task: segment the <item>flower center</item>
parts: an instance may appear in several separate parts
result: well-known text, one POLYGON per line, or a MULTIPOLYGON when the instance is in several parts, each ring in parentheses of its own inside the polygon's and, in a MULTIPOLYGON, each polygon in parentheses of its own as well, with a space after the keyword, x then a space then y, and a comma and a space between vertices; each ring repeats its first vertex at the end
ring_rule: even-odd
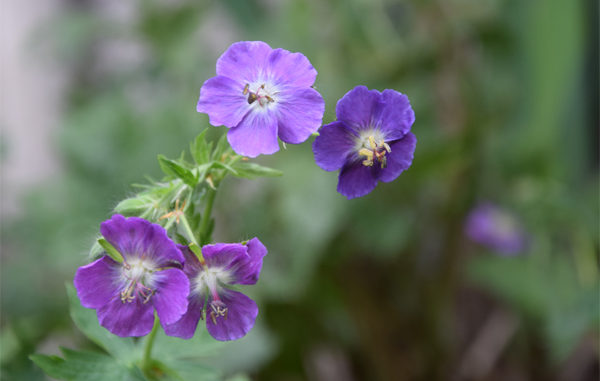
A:
POLYGON ((362 161, 362 164, 369 167, 374 165, 375 161, 376 162, 380 163, 382 169, 387 166, 387 161, 386 154, 391 152, 390 146, 385 142, 383 138, 371 134, 366 137, 366 139, 362 139, 362 143, 358 151, 359 156, 365 157, 365 160, 362 161))
POLYGON ((222 268, 212 268, 205 266, 203 270, 198 275, 195 280, 195 288, 196 293, 204 294, 207 290, 212 300, 206 310, 207 318, 209 317, 215 326, 219 317, 227 318, 228 309, 225 303, 220 299, 219 294, 223 284, 228 284, 231 280, 231 276, 228 271, 222 268))
POLYGON ((120 298, 123 303, 130 303, 134 301, 136 296, 139 296, 142 300, 144 304, 148 302, 156 290, 150 287, 152 279, 151 278, 152 271, 153 266, 149 262, 138 259, 134 259, 123 263, 122 274, 127 286, 120 292, 120 298))
POLYGON ((256 84, 246 84, 243 90, 242 94, 247 96, 247 100, 248 104, 253 105, 257 105, 263 108, 269 104, 276 101, 275 97, 278 92, 266 83, 261 83, 260 85, 256 84))

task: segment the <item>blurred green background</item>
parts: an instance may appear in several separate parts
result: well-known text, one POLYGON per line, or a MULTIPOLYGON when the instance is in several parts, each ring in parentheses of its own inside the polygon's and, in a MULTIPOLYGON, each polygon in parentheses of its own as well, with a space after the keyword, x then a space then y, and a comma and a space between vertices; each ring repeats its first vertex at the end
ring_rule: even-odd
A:
MULTIPOLYGON (((246 289, 261 307, 256 328, 245 338, 228 346, 214 362, 228 375, 241 371, 258 380, 597 380, 599 371, 598 216, 598 1, 434 0, 423 1, 363 0, 113 1, 73 0, 57 3, 52 15, 36 25, 23 48, 29 60, 48 62, 61 73, 61 100, 53 111, 59 115, 48 140, 58 167, 30 188, 20 190, 13 201, 3 198, 2 236, 1 373, 2 380, 45 380, 45 376, 26 357, 33 352, 58 353, 58 346, 91 347, 70 321, 64 285, 85 262, 101 221, 107 218, 118 201, 132 194, 131 183, 145 182, 143 174, 160 177, 156 154, 176 157, 208 123, 207 116, 194 111, 201 83, 214 75, 216 58, 235 40, 262 40, 273 46, 304 53, 319 72, 315 85, 326 100, 325 124, 335 119, 335 102, 357 84, 407 93, 417 118, 412 130, 419 139, 412 167, 391 184, 380 184, 369 196, 349 201, 335 191, 337 176, 315 166, 309 141, 257 160, 284 172, 284 177, 255 180, 226 179, 215 204, 215 241, 234 242, 258 235, 269 250, 258 286, 246 289), (528 251, 517 257, 503 257, 470 242, 462 233, 466 214, 480 200, 492 201, 517 215, 533 239, 528 251)), ((11 126, 3 122, 3 173, 11 170, 11 126)), ((14 94, 4 94, 15 98, 22 113, 38 113, 39 106, 14 94)), ((43 166, 33 153, 24 168, 43 166)), ((215 139, 226 129, 211 127, 210 136, 215 139)))

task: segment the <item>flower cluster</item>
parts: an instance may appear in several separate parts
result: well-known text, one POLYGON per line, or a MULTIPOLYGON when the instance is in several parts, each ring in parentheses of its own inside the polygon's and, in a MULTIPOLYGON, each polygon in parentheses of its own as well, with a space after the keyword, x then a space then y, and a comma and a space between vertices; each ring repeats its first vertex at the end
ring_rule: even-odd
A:
POLYGON ((178 246, 170 240, 161 226, 137 217, 124 218, 120 215, 116 215, 101 224, 100 232, 122 257, 122 262, 117 262, 107 255, 77 270, 74 281, 77 293, 84 307, 96 309, 100 324, 114 334, 122 337, 147 335, 153 328, 155 310, 166 334, 191 339, 203 314, 206 296, 211 300, 206 303, 206 316, 208 332, 217 340, 234 340, 242 337, 253 327, 258 311, 256 304, 243 294, 223 287, 230 284, 256 284, 267 250, 256 237, 244 244, 218 244, 205 246, 199 259, 185 246, 178 246))
MULTIPOLYGON (((262 41, 233 43, 221 56, 216 63, 216 76, 207 80, 200 90, 197 111, 207 113, 211 125, 228 127, 227 139, 234 151, 240 155, 255 157, 261 154, 271 154, 279 150, 279 142, 298 144, 317 134, 313 147, 316 163, 326 171, 339 171, 338 192, 350 199, 366 195, 374 189, 379 181, 390 182, 411 165, 417 139, 410 131, 416 117, 406 96, 394 90, 376 91, 359 86, 348 92, 336 105, 337 120, 320 128, 325 108, 323 97, 313 88, 317 72, 303 54, 272 48, 262 41)), ((177 245, 169 238, 165 229, 142 218, 116 215, 101 224, 100 231, 105 241, 108 254, 77 270, 74 281, 82 306, 96 310, 100 325, 119 336, 144 336, 154 328, 155 312, 167 335, 190 339, 195 333, 199 320, 205 319, 208 332, 217 340, 233 340, 243 337, 253 326, 259 309, 253 300, 229 287, 236 284, 251 285, 257 282, 267 250, 257 238, 238 244, 215 244, 198 247, 185 216, 186 204, 177 202, 174 210, 163 215, 158 220, 169 219, 168 228, 181 219, 191 243, 187 246, 177 245)), ((215 190, 211 175, 187 168, 186 164, 164 159, 169 171, 181 178, 181 186, 195 189, 195 181, 206 181, 215 190)), ((221 162, 205 165, 210 156, 202 150, 210 145, 197 146, 195 161, 204 168, 219 166, 239 175, 238 171, 221 162)), ((200 236, 207 237, 211 234, 201 230, 200 236)))
MULTIPOLYGON (((263 41, 233 43, 218 60, 216 67, 217 76, 207 80, 201 88, 197 111, 207 113, 211 124, 229 127, 228 140, 234 150, 239 154, 252 157, 262 154, 271 154, 279 150, 278 138, 287 143, 301 143, 319 129, 324 111, 324 101, 318 92, 311 87, 314 83, 317 73, 306 57, 299 53, 291 53, 282 49, 273 49, 263 41)), ((313 145, 316 163, 326 171, 340 170, 337 190, 349 199, 363 196, 371 192, 379 181, 388 182, 392 181, 411 165, 416 144, 416 137, 409 131, 415 119, 414 113, 406 96, 394 90, 385 89, 382 93, 358 85, 339 100, 336 110, 338 120, 322 127, 313 145)))

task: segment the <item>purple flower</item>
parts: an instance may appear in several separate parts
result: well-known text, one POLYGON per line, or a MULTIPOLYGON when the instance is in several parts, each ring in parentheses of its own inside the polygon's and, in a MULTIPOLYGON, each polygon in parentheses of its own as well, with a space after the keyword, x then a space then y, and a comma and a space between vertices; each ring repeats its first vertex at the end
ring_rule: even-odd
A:
POLYGON ((527 235, 516 217, 510 213, 488 202, 480 204, 471 211, 466 220, 465 227, 465 234, 472 240, 500 253, 508 255, 515 255, 522 251, 526 248, 528 241, 527 235))
POLYGON ((221 243, 202 247, 202 258, 198 258, 187 246, 179 246, 186 259, 184 270, 190 281, 189 308, 179 321, 166 327, 165 331, 168 335, 188 339, 193 337, 199 321, 203 316, 203 310, 207 329, 214 338, 221 341, 236 340, 246 335, 254 325, 258 312, 258 307, 254 301, 242 293, 233 290, 227 287, 234 284, 252 285, 257 282, 262 266, 263 257, 267 254, 266 248, 256 237, 244 244, 225 244, 221 243))
POLYGON ((334 171, 340 169, 337 191, 349 199, 364 196, 373 190, 379 181, 391 182, 411 165, 416 144, 416 137, 409 131, 415 119, 414 113, 406 96, 396 91, 387 89, 382 92, 370 90, 364 86, 357 86, 346 94, 338 101, 336 109, 337 121, 326 125, 319 131, 320 135, 314 141, 313 148, 316 164, 326 171, 334 171))
POLYGON ((189 282, 184 272, 180 269, 184 261, 184 257, 162 227, 141 218, 134 217, 126 218, 120 215, 116 215, 101 224, 100 231, 104 238, 123 256, 123 262, 119 263, 106 255, 90 264, 80 267, 75 274, 74 283, 82 305, 87 308, 96 309, 100 324, 114 334, 122 337, 133 336, 144 336, 153 329, 155 309, 163 327, 178 320, 187 311, 189 288, 189 282))
POLYGON ((215 126, 223 125, 230 128, 227 137, 231 146, 238 154, 253 157, 263 154, 271 154, 279 150, 278 138, 287 143, 301 143, 317 130, 321 124, 324 111, 324 101, 320 94, 311 87, 314 83, 317 73, 306 57, 300 53, 294 53, 281 49, 273 49, 263 41, 238 42, 231 45, 218 60, 216 66, 217 76, 206 81, 201 89, 196 111, 207 113, 211 124, 215 126))

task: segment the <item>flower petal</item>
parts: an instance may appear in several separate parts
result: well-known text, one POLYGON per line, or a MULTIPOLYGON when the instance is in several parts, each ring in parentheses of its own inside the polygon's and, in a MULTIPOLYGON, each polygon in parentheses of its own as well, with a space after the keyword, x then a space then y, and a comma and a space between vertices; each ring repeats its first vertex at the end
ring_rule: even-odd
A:
POLYGON ((219 243, 202 246, 202 253, 209 267, 226 269, 230 270, 231 268, 237 266, 238 261, 248 261, 248 256, 247 247, 239 243, 219 243))
POLYGON ((371 127, 375 127, 376 123, 379 119, 383 105, 381 94, 376 90, 370 90, 364 86, 357 86, 344 95, 338 102, 336 108, 337 119, 344 122, 348 127, 353 129, 358 132, 359 130, 371 127))
POLYGON ((274 115, 270 111, 264 110, 254 110, 248 113, 236 127, 229 129, 227 137, 228 141, 236 153, 253 158, 261 154, 271 154, 277 152, 279 148, 277 137, 277 121, 274 115))
POLYGON ((313 151, 317 165, 327 171, 332 171, 340 169, 345 163, 349 155, 353 150, 356 144, 355 140, 356 136, 353 131, 346 126, 343 122, 337 121, 324 126, 319 131, 319 136, 317 136, 313 144, 313 151))
POLYGON ((288 93, 285 98, 277 102, 278 135, 281 140, 288 143, 297 144, 301 143, 308 139, 312 133, 316 132, 321 125, 325 106, 322 96, 315 89, 309 88, 298 89, 288 93))
POLYGON ((243 41, 232 44, 221 56, 217 61, 216 66, 216 71, 217 75, 229 77, 244 84, 258 80, 267 64, 268 57, 272 50, 269 45, 261 41, 243 41))
POLYGON ((243 93, 244 85, 230 78, 222 76, 217 76, 207 80, 203 85, 200 91, 200 95, 197 106, 197 111, 208 114, 210 123, 214 126, 218 126, 223 125, 227 127, 235 127, 244 117, 251 108, 247 101, 246 97, 243 93))
POLYGON ((404 135, 410 131, 411 127, 415 120, 415 115, 407 96, 394 90, 387 89, 382 92, 382 97, 384 104, 380 116, 379 127, 384 134, 386 141, 401 139, 404 135))
POLYGON ((119 283, 120 265, 108 256, 103 257, 85 266, 79 267, 75 274, 74 283, 77 293, 82 305, 87 308, 98 308, 108 303, 117 296, 121 288, 119 283))
POLYGON ((374 175, 373 167, 364 166, 361 161, 357 161, 346 165, 340 171, 337 189, 338 192, 350 199, 363 196, 371 192, 377 186, 377 181, 374 175))
POLYGON ((153 273, 154 286, 156 290, 155 294, 150 299, 156 310, 162 325, 173 323, 180 319, 182 315, 186 312, 188 305, 188 297, 190 290, 190 285, 188 279, 183 271, 175 268, 171 268, 153 273))
POLYGON ((154 321, 154 310, 151 303, 144 304, 140 298, 136 298, 131 302, 122 302, 118 297, 103 306, 97 309, 97 314, 100 324, 112 333, 120 337, 139 336, 143 336, 149 333, 152 329, 154 321))
POLYGON ((296 87, 309 87, 313 85, 317 76, 317 72, 307 58, 307 57, 300 53, 292 53, 283 49, 275 49, 270 52, 268 59, 268 68, 270 77, 279 83, 287 84, 296 87))
POLYGON ((159 225, 153 224, 143 218, 133 217, 125 218, 119 214, 113 215, 111 219, 105 221, 101 224, 100 231, 107 241, 113 245, 126 260, 133 257, 144 257, 152 260, 157 267, 163 267, 174 263, 181 265, 185 259, 181 253, 167 235, 166 231, 159 225))
POLYGON ((214 322, 210 315, 210 306, 207 307, 206 319, 207 329, 214 338, 220 341, 236 340, 246 335, 254 325, 258 312, 258 307, 254 301, 242 293, 230 290, 222 292, 221 299, 228 309, 226 317, 215 317, 214 322))
POLYGON ((263 258, 268 252, 266 248, 259 239, 255 237, 247 242, 245 246, 247 247, 247 256, 244 258, 239 258, 238 262, 233 267, 235 280, 230 283, 234 284, 239 284, 250 285, 255 284, 258 280, 263 263, 263 258))
POLYGON ((204 307, 205 295, 189 296, 189 302, 187 310, 181 318, 175 323, 167 325, 163 325, 165 332, 168 336, 173 336, 185 339, 189 339, 193 337, 198 325, 199 320, 202 318, 202 311, 204 307))
POLYGON ((415 135, 410 132, 408 132, 403 138, 390 144, 391 152, 386 155, 387 159, 387 164, 386 168, 378 170, 377 179, 384 182, 390 182, 397 178, 402 172, 411 166, 417 141, 415 135))

